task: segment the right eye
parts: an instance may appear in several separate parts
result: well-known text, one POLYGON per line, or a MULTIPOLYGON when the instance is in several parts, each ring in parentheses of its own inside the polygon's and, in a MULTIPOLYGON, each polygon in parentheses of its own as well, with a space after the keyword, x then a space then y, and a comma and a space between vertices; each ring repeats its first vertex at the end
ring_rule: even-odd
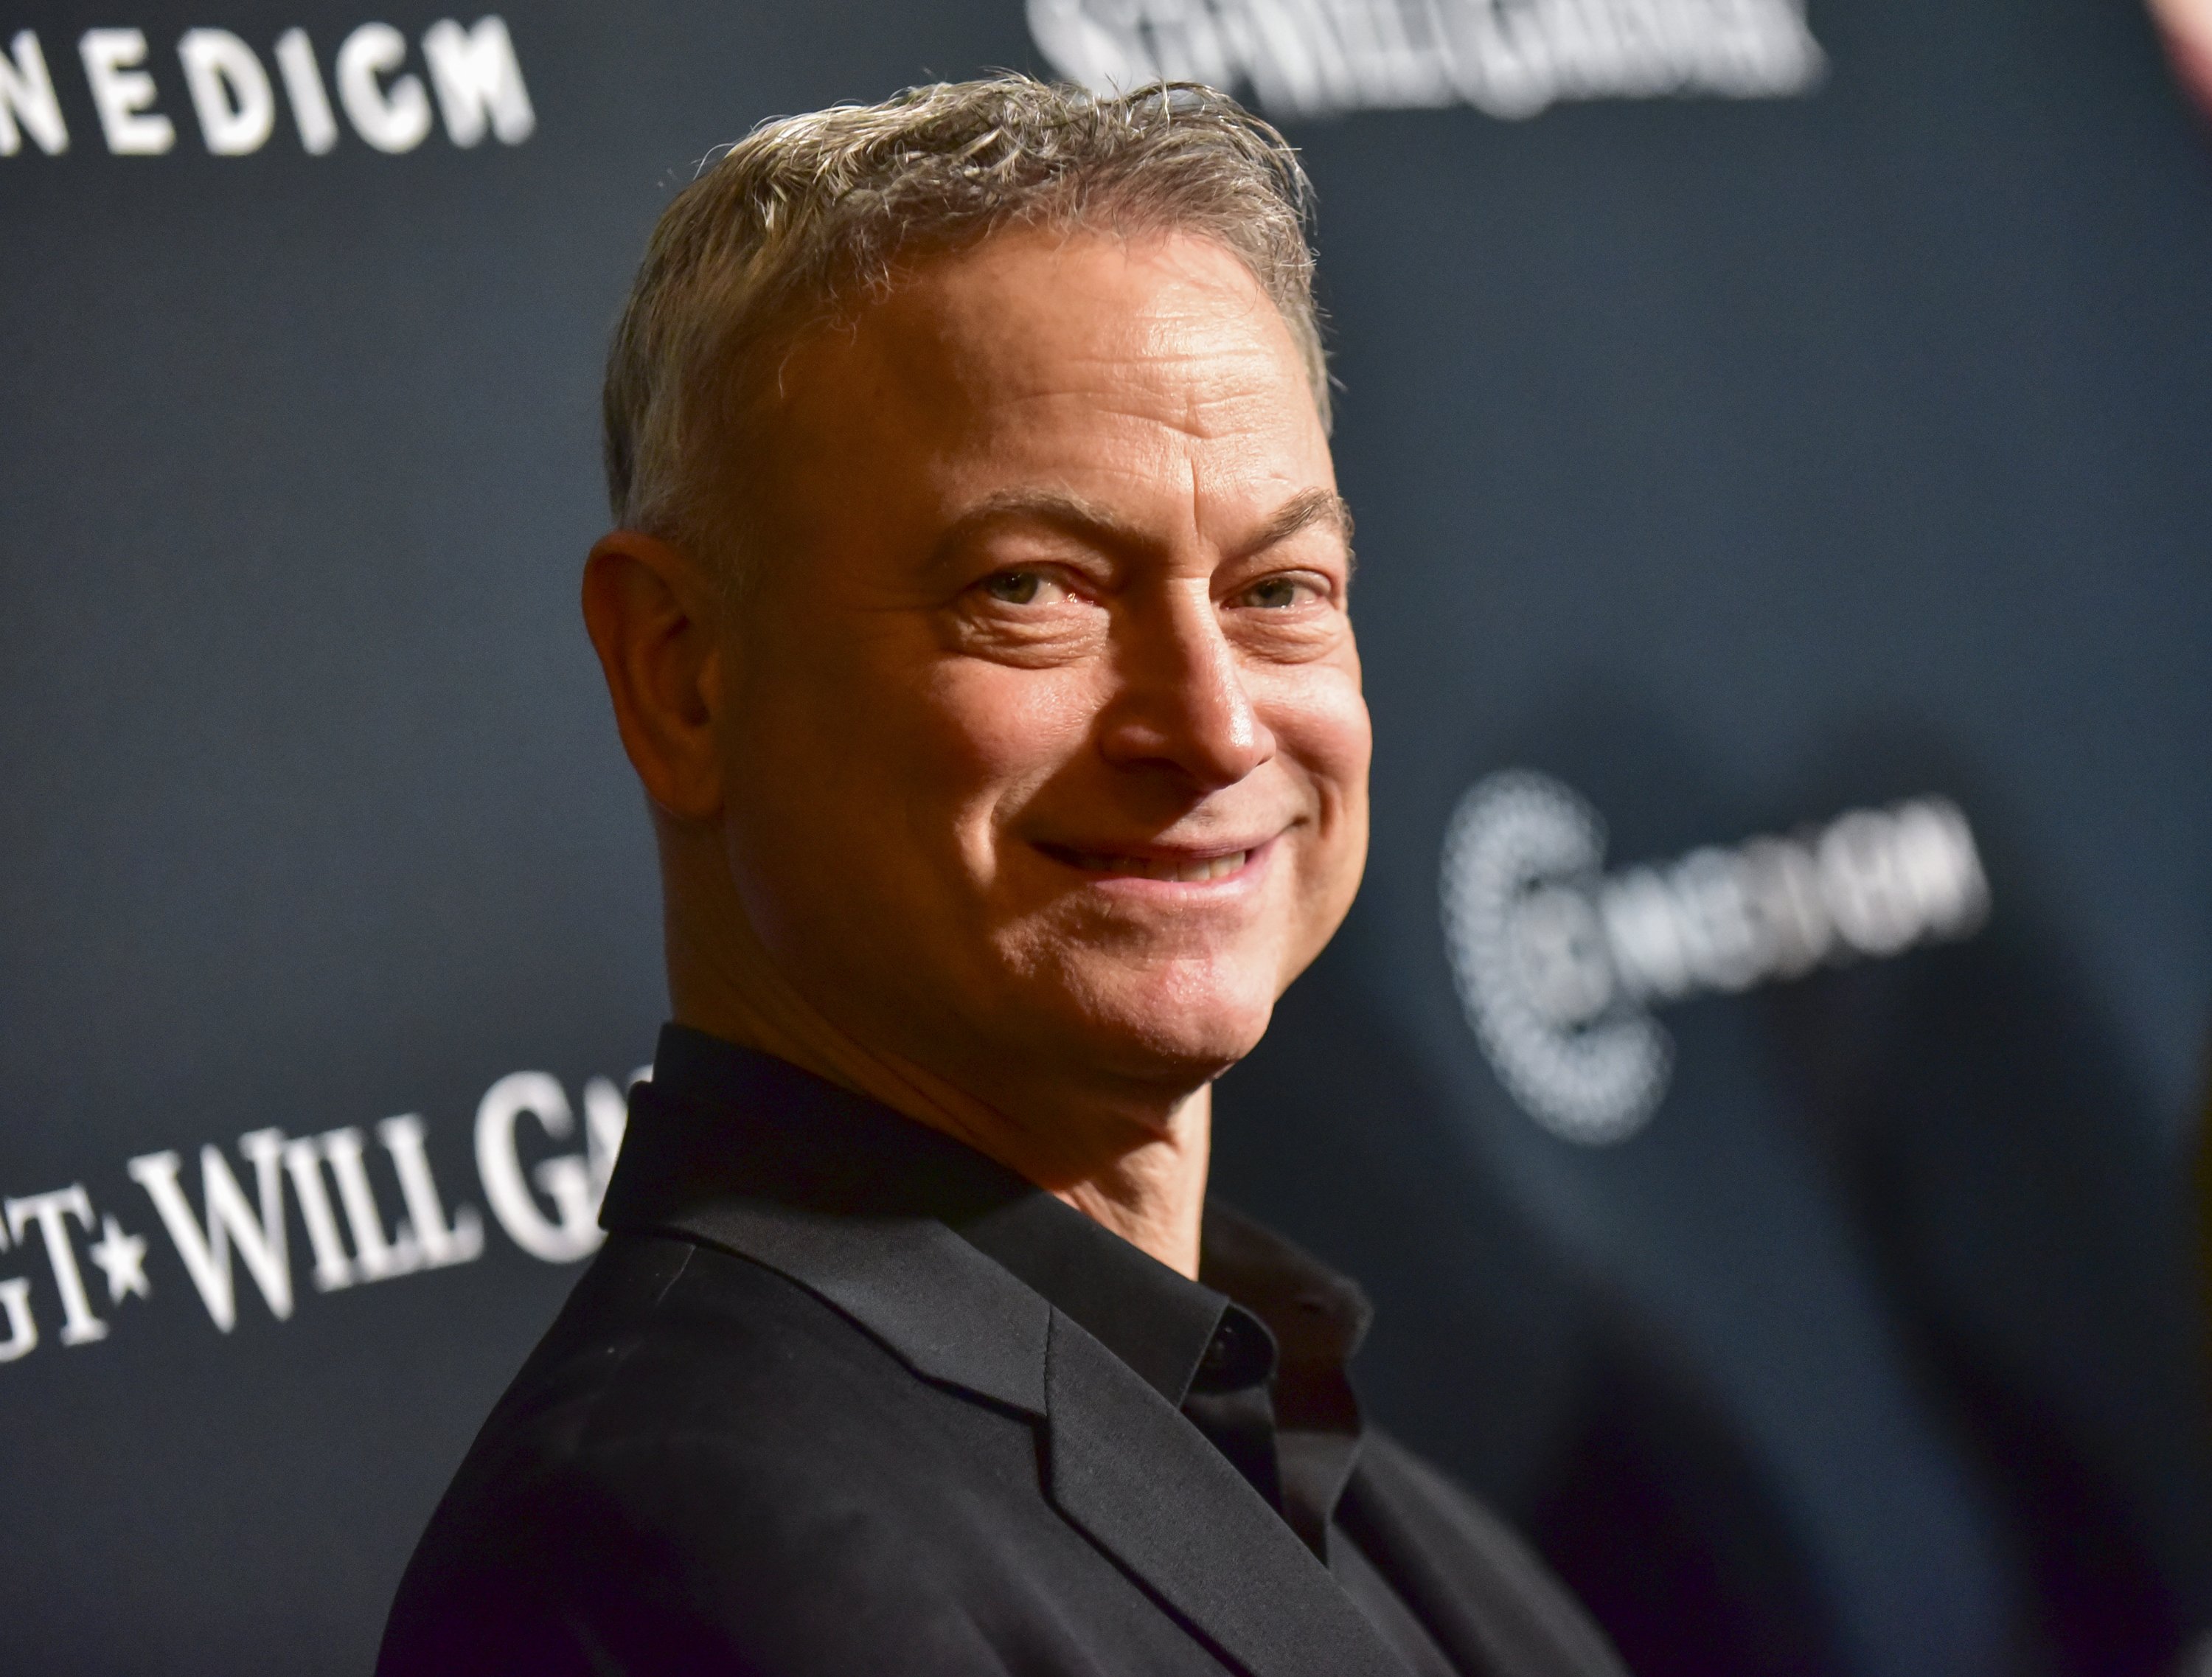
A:
POLYGON ((1034 570, 1008 569, 997 572, 984 579, 979 586, 987 595, 1003 603, 1018 605, 1028 605, 1036 601, 1046 581, 1042 574, 1034 570))

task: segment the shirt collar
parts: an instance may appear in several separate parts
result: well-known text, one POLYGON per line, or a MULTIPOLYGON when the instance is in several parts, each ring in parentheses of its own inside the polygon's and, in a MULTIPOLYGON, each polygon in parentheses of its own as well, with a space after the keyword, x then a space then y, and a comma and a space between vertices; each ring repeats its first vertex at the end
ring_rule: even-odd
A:
MULTIPOLYGON (((856 1216, 933 1216, 1077 1322, 1176 1406, 1194 1387, 1262 1383, 1275 1371, 1276 1345, 1268 1328, 1222 1291, 1191 1280, 981 1153, 888 1108, 769 1055, 672 1024, 662 1030, 652 1080, 634 1091, 629 1124, 600 1217, 608 1230, 649 1226, 698 1200, 731 1194, 856 1216)), ((1218 1228, 1266 1232, 1209 1203, 1205 1263, 1214 1261, 1218 1228)), ((1249 1243, 1231 1240, 1248 1261, 1229 1264, 1224 1281, 1251 1280, 1249 1243)))

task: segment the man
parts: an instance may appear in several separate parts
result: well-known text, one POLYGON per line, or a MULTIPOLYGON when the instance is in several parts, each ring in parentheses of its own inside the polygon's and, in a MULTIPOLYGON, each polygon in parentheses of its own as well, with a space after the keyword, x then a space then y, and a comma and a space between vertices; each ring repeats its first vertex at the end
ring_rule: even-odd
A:
POLYGON ((672 1012, 605 1199, 606 1247, 480 1436, 410 1566, 386 1632, 383 1673, 902 1673, 1595 1674, 1616 1670, 1601 1641, 1514 1540, 1437 1473, 1363 1425, 1345 1371, 1366 1315, 1354 1286, 1205 1196, 1212 1081, 1256 1044, 1279 996, 1339 926, 1364 866, 1370 738, 1348 611, 1351 526, 1334 481, 1298 167, 1281 138, 1216 94, 1177 88, 1107 100, 1010 76, 769 124, 703 172, 662 218, 616 340, 607 389, 608 460, 617 524, 589 560, 584 611, 660 847, 672 1012))

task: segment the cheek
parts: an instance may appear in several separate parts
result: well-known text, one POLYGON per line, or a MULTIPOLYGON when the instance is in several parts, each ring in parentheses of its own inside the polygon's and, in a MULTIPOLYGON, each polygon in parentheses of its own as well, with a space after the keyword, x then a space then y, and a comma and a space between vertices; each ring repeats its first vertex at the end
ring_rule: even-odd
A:
POLYGON ((1328 940, 1348 912, 1364 872, 1368 842, 1368 779, 1371 752, 1371 726, 1355 672, 1315 686, 1277 731, 1283 750, 1298 765, 1315 794, 1316 821, 1310 842, 1301 847, 1287 956, 1291 976, 1328 940))
POLYGON ((988 845, 997 819, 1022 804, 1085 747, 1100 702, 1094 680, 1085 671, 1025 670, 959 659, 939 666, 925 686, 923 702, 912 708, 916 738, 908 772, 926 784, 957 787, 962 846, 988 845))
POLYGON ((1364 835, 1368 777, 1371 756, 1371 725, 1356 671, 1325 667, 1304 669, 1273 697, 1265 717, 1282 753, 1295 765, 1317 794, 1324 831, 1346 825, 1358 829, 1350 837, 1364 835))

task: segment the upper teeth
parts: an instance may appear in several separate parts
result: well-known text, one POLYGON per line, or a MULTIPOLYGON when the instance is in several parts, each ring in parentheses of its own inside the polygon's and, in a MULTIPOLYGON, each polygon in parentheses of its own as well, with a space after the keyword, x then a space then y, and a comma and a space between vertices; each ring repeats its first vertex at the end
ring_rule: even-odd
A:
POLYGON ((1242 851, 1211 858, 1183 860, 1153 859, 1121 855, 1075 853, 1069 859, 1083 869, 1112 874, 1180 883, 1200 883, 1232 875, 1243 866, 1250 853, 1242 851))

